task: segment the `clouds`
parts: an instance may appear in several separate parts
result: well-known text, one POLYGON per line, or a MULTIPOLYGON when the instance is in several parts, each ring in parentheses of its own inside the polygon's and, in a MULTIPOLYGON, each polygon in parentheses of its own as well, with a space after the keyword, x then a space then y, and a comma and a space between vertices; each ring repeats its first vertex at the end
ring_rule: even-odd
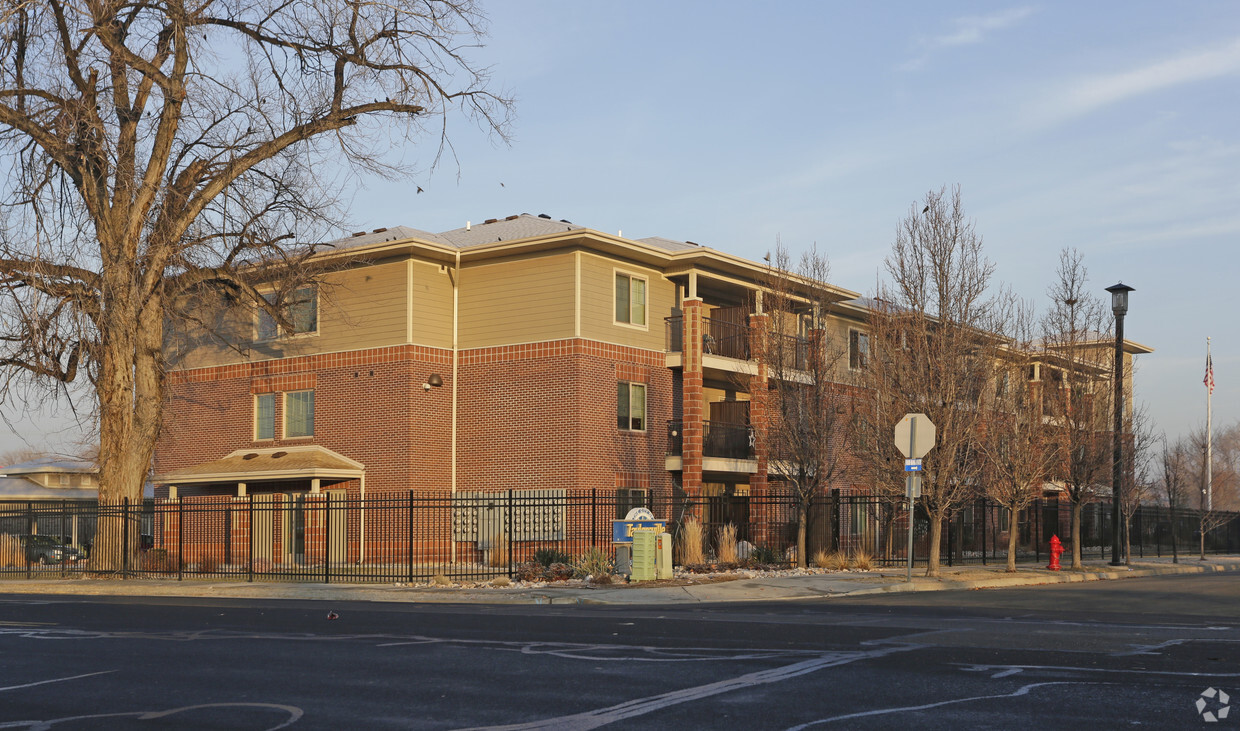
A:
POLYGON ((1183 85, 1229 76, 1240 75, 1240 37, 1227 43, 1207 49, 1190 51, 1174 57, 1152 62, 1131 70, 1087 76, 1073 81, 1044 98, 1039 105, 1041 123, 1046 124, 1056 123, 1091 113, 1104 107, 1137 97, 1183 85))
POLYGON ((1026 6, 1014 8, 980 16, 974 15, 958 17, 952 21, 952 30, 939 35, 921 38, 916 45, 921 53, 901 66, 902 70, 915 70, 924 66, 935 52, 955 47, 978 44, 986 40, 989 35, 1018 25, 1036 12, 1036 8, 1026 6))

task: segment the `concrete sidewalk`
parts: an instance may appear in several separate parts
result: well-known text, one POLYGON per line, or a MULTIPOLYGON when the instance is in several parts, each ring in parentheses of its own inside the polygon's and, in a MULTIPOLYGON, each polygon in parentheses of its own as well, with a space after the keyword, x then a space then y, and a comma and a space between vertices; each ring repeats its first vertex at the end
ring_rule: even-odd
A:
POLYGON ((616 585, 594 586, 571 582, 531 585, 493 586, 476 584, 439 586, 392 584, 335 584, 272 582, 239 582, 202 579, 175 581, 156 579, 121 580, 85 578, 0 580, 0 594, 210 597, 434 603, 654 605, 804 600, 894 592, 914 592, 1009 587, 1106 580, 1170 574, 1240 571, 1240 556, 1210 556, 1203 562, 1194 557, 1182 557, 1177 565, 1169 558, 1140 560, 1129 567, 1114 567, 1101 563, 1087 563, 1084 571, 1063 570, 1055 573, 1037 565, 1019 565, 1016 574, 1005 573, 1004 565, 943 567, 941 579, 926 578, 915 569, 912 583, 906 582, 904 570, 855 571, 800 574, 793 572, 739 572, 725 575, 681 576, 671 580, 616 585))

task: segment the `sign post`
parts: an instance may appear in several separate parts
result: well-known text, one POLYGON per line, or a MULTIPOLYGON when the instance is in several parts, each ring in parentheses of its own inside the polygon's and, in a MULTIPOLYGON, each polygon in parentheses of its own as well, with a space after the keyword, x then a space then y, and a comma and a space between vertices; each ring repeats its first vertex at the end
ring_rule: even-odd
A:
POLYGON ((935 446, 936 436, 936 427, 926 415, 919 413, 908 413, 895 426, 894 434, 896 446, 905 457, 906 487, 906 495, 908 502, 908 525, 906 581, 911 583, 913 559, 914 500, 921 495, 922 458, 935 446))

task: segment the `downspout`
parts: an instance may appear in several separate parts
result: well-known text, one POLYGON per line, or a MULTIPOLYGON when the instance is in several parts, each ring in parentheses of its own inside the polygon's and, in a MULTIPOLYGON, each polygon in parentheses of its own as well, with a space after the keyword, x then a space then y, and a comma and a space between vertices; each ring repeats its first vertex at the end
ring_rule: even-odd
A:
MULTIPOLYGON (((459 277, 461 256, 459 248, 456 253, 456 259, 453 279, 453 312, 452 349, 452 390, 451 413, 451 469, 450 484, 452 501, 454 505, 457 489, 457 463, 458 417, 459 334, 459 277)), ((454 535, 452 539, 451 562, 456 563, 456 541, 454 535)))

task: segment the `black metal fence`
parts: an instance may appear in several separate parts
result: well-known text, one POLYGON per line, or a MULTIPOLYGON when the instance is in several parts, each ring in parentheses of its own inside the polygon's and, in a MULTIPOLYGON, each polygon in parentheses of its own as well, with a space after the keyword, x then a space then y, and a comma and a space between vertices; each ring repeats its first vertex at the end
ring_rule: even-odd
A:
MULTIPOLYGON (((110 574, 125 577, 182 578, 199 576, 254 581, 422 582, 437 576, 477 580, 516 575, 521 564, 552 553, 577 559, 591 549, 612 552, 613 521, 634 506, 643 504, 677 536, 678 564, 686 522, 693 517, 700 523, 707 560, 717 548, 721 529, 732 524, 742 545, 738 554, 768 563, 787 564, 796 561, 798 504, 788 495, 726 495, 695 497, 637 490, 615 491, 516 490, 431 495, 418 491, 363 497, 334 492, 203 497, 102 505, 94 501, 0 502, 0 578, 31 578, 110 574), (118 527, 118 540, 128 549, 106 567, 93 555, 97 529, 105 522, 118 527)), ((836 493, 814 500, 807 512, 807 554, 811 562, 818 554, 867 554, 878 565, 904 565, 909 518, 903 505, 836 493)), ((939 558, 945 565, 1004 563, 1009 539, 1008 511, 981 499, 961 507, 944 522, 939 558)), ((1196 554, 1202 546, 1201 517, 1196 511, 1178 510, 1174 519, 1165 507, 1143 505, 1130 521, 1132 558, 1196 554)), ((1073 540, 1068 502, 1046 498, 1017 514, 1017 560, 1045 560, 1051 535, 1070 547, 1073 540)), ((1110 504, 1098 502, 1083 506, 1080 535, 1083 556, 1089 560, 1110 558, 1110 504)), ((1215 513, 1205 525, 1204 551, 1240 553, 1240 513, 1215 513)), ((919 507, 914 514, 914 562, 924 564, 929 546, 929 518, 919 507)))

